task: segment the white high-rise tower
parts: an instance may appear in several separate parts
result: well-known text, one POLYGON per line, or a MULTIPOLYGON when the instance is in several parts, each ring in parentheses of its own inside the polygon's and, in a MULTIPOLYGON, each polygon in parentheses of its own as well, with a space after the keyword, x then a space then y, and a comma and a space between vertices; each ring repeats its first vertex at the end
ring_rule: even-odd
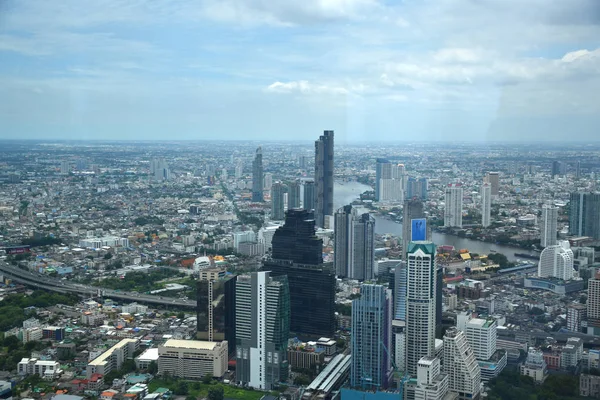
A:
POLYGON ((546 204, 542 206, 542 218, 540 230, 541 232, 541 246, 544 247, 552 246, 557 244, 557 230, 558 208, 552 205, 546 204))
POLYGON ((436 246, 430 242, 411 242, 408 246, 406 262, 407 266, 406 333, 406 371, 414 376, 417 372, 418 361, 423 357, 433 357, 435 352, 436 299, 436 291, 437 281, 436 276, 437 270, 435 261, 436 253, 436 246))
POLYGON ((457 227, 462 228, 462 212, 463 190, 461 183, 450 183, 445 190, 445 200, 444 223, 444 227, 457 227))
POLYGON ((573 279, 574 269, 574 255, 571 249, 568 241, 560 241, 557 245, 549 246, 544 249, 540 255, 540 260, 538 266, 538 277, 555 277, 564 280, 568 280, 573 279))
POLYGON ((486 227, 490 226, 491 222, 491 206, 492 188, 490 183, 483 183, 481 187, 481 196, 482 202, 481 206, 482 220, 482 227, 486 227))

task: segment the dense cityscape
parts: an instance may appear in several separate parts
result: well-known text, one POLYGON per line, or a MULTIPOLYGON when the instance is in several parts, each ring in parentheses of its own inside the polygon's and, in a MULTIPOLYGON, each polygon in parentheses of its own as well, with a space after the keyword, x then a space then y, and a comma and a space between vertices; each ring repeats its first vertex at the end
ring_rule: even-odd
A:
POLYGON ((165 142, 3 141, 0 150, 0 326, 4 356, 0 360, 0 397, 75 400, 81 398, 144 400, 202 398, 213 400, 419 399, 571 399, 600 396, 600 276, 596 260, 600 244, 600 196, 597 192, 600 147, 589 145, 538 146, 413 143, 351 144, 334 142, 335 131, 325 131, 311 142, 165 142))

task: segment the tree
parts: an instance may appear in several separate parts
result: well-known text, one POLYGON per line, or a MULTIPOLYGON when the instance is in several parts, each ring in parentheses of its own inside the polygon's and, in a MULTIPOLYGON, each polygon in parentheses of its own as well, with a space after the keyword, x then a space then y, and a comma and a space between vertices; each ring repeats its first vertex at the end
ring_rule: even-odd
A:
POLYGON ((207 385, 212 383, 213 379, 213 378, 212 374, 208 373, 202 377, 202 383, 207 384, 207 385))
POLYGON ((113 259, 111 258, 113 257, 112 253, 107 253, 104 255, 104 259, 107 260, 113 259))
POLYGON ((182 311, 177 314, 177 318, 182 320, 185 319, 185 315, 183 311, 182 311))
POLYGON ((189 390, 187 382, 183 381, 178 381, 176 386, 174 392, 176 395, 187 395, 189 390))
POLYGON ((156 374, 158 371, 158 366, 156 362, 157 361, 151 361, 148 366, 148 373, 152 374, 156 374))
POLYGON ((186 400, 196 400, 196 397, 192 395, 188 395, 185 399, 186 400))
POLYGON ((224 390, 222 386, 220 385, 214 385, 216 386, 211 386, 208 391, 208 400, 223 400, 224 398, 224 390))

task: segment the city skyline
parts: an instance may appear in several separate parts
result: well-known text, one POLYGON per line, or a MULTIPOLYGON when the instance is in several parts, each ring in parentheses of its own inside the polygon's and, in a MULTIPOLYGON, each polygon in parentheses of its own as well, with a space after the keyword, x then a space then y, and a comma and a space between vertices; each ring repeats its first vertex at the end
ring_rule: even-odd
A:
POLYGON ((600 27, 596 18, 600 5, 592 0, 544 3, 538 0, 525 3, 514 1, 476 3, 466 0, 393 3, 375 0, 287 2, 229 1, 138 3, 105 0, 84 4, 68 0, 58 5, 40 1, 3 3, 3 23, 0 29, 0 92, 11 100, 4 109, 2 138, 111 139, 182 139, 253 138, 263 140, 272 138, 299 139, 326 126, 336 130, 338 143, 366 140, 453 140, 494 141, 563 140, 567 134, 575 141, 595 140, 600 79, 597 75, 600 27))

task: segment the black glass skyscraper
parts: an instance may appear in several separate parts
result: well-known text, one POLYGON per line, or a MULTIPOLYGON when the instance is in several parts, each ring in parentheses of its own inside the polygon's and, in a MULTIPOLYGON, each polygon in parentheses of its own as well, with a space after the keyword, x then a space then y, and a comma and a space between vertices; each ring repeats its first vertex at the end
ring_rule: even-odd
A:
POLYGON ((197 282, 197 331, 196 338, 200 340, 211 341, 220 341, 227 340, 228 344, 228 350, 230 355, 235 354, 235 345, 236 341, 235 326, 235 294, 236 276, 229 276, 214 280, 201 280, 197 282))
POLYGON ((314 210, 315 206, 315 185, 314 181, 306 181, 304 184, 303 205, 303 208, 310 211, 310 210, 314 210))
POLYGON ((252 202, 263 202, 264 200, 263 194, 264 184, 263 166, 262 155, 262 148, 258 147, 256 151, 255 157, 253 161, 252 184, 252 202))
POLYGON ((271 271, 271 276, 287 275, 288 279, 290 295, 290 331, 304 339, 317 339, 321 337, 331 337, 335 331, 335 298, 336 284, 335 273, 331 263, 326 264, 322 263, 322 240, 315 235, 315 223, 312 212, 305 210, 289 210, 286 214, 285 224, 275 232, 272 242, 273 251, 271 259, 264 261, 263 271, 271 271))
POLYGON ((587 236, 596 239, 600 239, 600 193, 587 193, 577 192, 570 194, 569 215, 569 234, 576 236, 587 236))
POLYGON ((325 216, 333 216, 333 197, 334 175, 334 166, 333 162, 334 154, 334 131, 325 131, 315 143, 315 220, 318 227, 324 227, 325 216))

